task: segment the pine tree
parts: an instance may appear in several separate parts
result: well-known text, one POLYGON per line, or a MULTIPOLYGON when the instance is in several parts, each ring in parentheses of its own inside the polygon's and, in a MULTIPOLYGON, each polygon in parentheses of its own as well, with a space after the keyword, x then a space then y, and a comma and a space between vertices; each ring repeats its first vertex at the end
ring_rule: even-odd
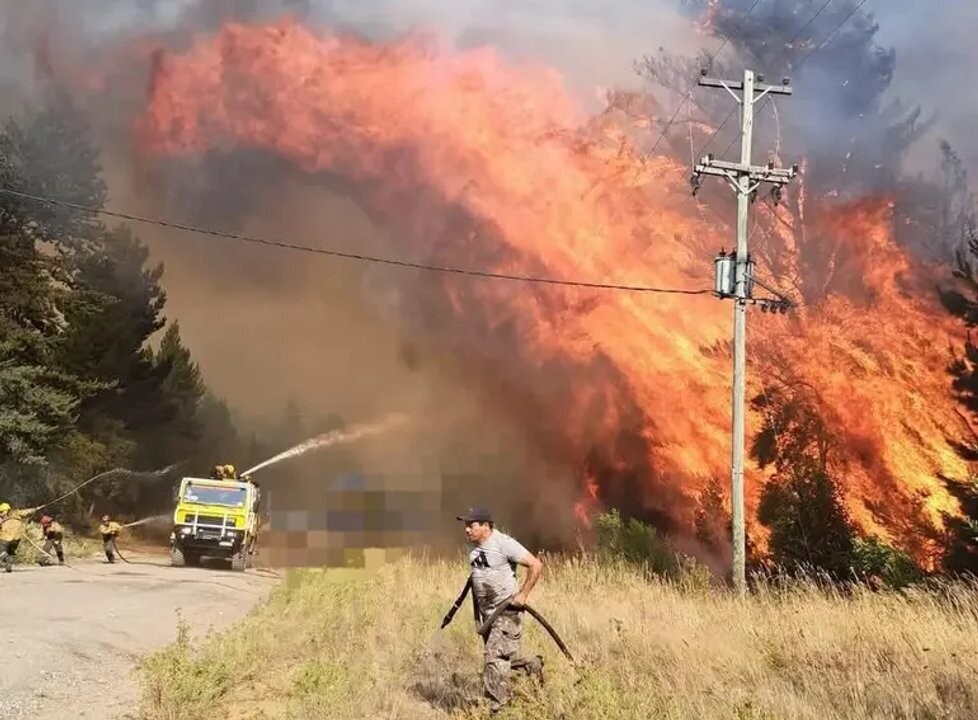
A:
POLYGON ((158 350, 153 357, 153 373, 160 380, 161 403, 160 424, 146 427, 143 432, 141 458, 143 462, 153 467, 160 467, 178 461, 185 461, 195 456, 202 434, 199 412, 199 406, 205 392, 205 387, 199 367, 193 360, 190 351, 183 345, 178 322, 170 324, 163 336, 158 350))
MULTIPOLYGON (((978 574, 978 481, 972 477, 964 480, 944 478, 946 487, 958 499, 962 514, 945 513, 944 518, 946 540, 945 569, 951 572, 978 574)), ((940 296, 944 306, 970 330, 978 326, 978 280, 973 263, 978 261, 978 231, 972 223, 968 229, 967 251, 958 254, 958 265, 955 274, 963 291, 956 288, 940 290, 940 296)), ((978 423, 978 347, 968 336, 962 355, 954 357, 948 366, 955 398, 972 424, 978 423)), ((978 460, 978 434, 974 434, 970 441, 952 443, 962 457, 969 461, 978 460)))
POLYGON ((770 531, 769 550, 774 563, 790 571, 805 567, 827 572, 838 578, 848 577, 856 534, 854 526, 846 512, 838 483, 829 471, 830 461, 836 448, 812 400, 799 390, 765 388, 764 392, 752 401, 753 408, 763 413, 763 425, 751 444, 751 455, 762 468, 774 466, 775 476, 764 485, 758 510, 758 521, 770 531))
POLYGON ((210 392, 206 392, 198 405, 197 420, 201 435, 198 455, 195 461, 195 467, 203 469, 227 460, 237 464, 246 463, 246 446, 236 428, 229 408, 226 402, 210 392))
MULTIPOLYGON (((205 447, 227 447, 230 454, 240 443, 225 405, 216 399, 202 403, 205 387, 198 367, 182 342, 178 324, 169 325, 155 354, 149 346, 150 337, 165 327, 161 266, 151 263, 147 248, 124 226, 107 229, 93 213, 0 194, 0 493, 26 502, 41 501, 101 471, 118 466, 155 468, 202 455, 205 447)), ((0 187, 100 209, 105 202, 106 188, 98 161, 99 154, 82 116, 65 95, 52 94, 45 105, 0 126, 0 187)), ((79 511, 94 499, 106 507, 128 510, 169 497, 156 486, 111 481, 93 485, 60 506, 59 512, 79 511)), ((262 450, 253 440, 252 454, 262 450)))
MULTIPOLYGON (((89 207, 103 208, 107 194, 107 187, 101 176, 98 148, 91 138, 91 132, 82 114, 65 93, 53 92, 39 109, 34 110, 21 119, 8 119, 0 138, 0 161, 6 187, 25 193, 54 198, 89 207)), ((3 200, 7 210, 2 220, 30 239, 50 244, 59 251, 69 252, 93 240, 100 227, 98 217, 75 209, 6 196, 3 200)))
POLYGON ((165 421, 162 408, 162 378, 156 373, 147 343, 151 335, 163 327, 165 295, 160 286, 162 266, 147 267, 149 251, 127 228, 120 226, 110 231, 100 232, 98 244, 77 253, 74 262, 73 284, 76 292, 64 313, 68 327, 59 345, 62 363, 74 374, 103 383, 106 389, 84 404, 83 424, 89 429, 94 418, 109 417, 117 420, 126 431, 137 433, 146 427, 165 421))
MULTIPOLYGON (((72 301, 70 253, 82 243, 76 241, 96 226, 88 215, 69 209, 54 210, 34 202, 3 196, 0 200, 0 400, 0 463, 43 463, 46 455, 74 425, 80 401, 98 388, 59 366, 56 348, 64 329, 64 307, 72 301)), ((0 131, 0 185, 25 192, 64 192, 69 199, 101 206, 104 199, 104 186, 98 178, 96 156, 77 113, 61 97, 56 103, 21 120, 9 119, 0 131)))
POLYGON ((856 534, 845 510, 837 485, 825 470, 808 460, 802 460, 788 467, 785 472, 768 481, 763 490, 758 510, 758 520, 770 530, 770 551, 776 563, 791 571, 803 567, 823 570, 840 579, 846 578, 849 573, 856 534))
POLYGON ((944 518, 946 535, 946 552, 944 560, 944 567, 949 573, 965 573, 978 576, 978 478, 973 476, 964 481, 946 480, 947 487, 960 503, 961 515, 945 514, 944 518))
POLYGON ((40 366, 21 365, 6 356, 4 343, 0 342, 0 463, 44 464, 46 452, 58 442, 75 421, 79 402, 77 395, 71 391, 72 380, 40 366))

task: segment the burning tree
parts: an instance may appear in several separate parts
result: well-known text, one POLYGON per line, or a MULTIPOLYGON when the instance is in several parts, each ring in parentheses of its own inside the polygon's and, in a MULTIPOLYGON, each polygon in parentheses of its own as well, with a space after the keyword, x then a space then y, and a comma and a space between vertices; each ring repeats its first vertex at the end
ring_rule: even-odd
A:
MULTIPOLYGON (((759 118, 769 157, 778 162, 803 157, 800 188, 778 207, 767 201, 757 204, 754 254, 765 274, 811 308, 831 309, 840 300, 883 307, 886 292, 872 277, 871 269, 853 254, 859 238, 877 232, 868 224, 847 226, 846 235, 833 240, 825 229, 854 207, 874 197, 887 197, 888 212, 878 218, 891 227, 888 233, 918 258, 945 259, 955 246, 951 208, 961 205, 960 160, 943 144, 943 193, 933 184, 907 182, 902 176, 902 161, 908 149, 930 126, 919 109, 883 99, 892 80, 896 54, 875 44, 878 25, 870 13, 859 12, 855 1, 825 5, 814 0, 766 4, 732 1, 690 3, 705 32, 724 40, 732 51, 721 55, 710 69, 712 75, 730 75, 729 65, 745 65, 767 73, 772 79, 789 74, 795 86, 806 89, 784 104, 768 103, 769 116, 759 118), (926 217, 939 205, 938 218, 926 217)), ((843 413, 826 401, 825 389, 774 343, 762 343, 753 358, 765 376, 779 375, 792 392, 767 392, 755 398, 754 409, 763 416, 751 450, 760 467, 774 466, 777 475, 764 486, 758 517, 772 528, 772 550, 790 562, 803 560, 792 541, 803 541, 804 525, 818 524, 807 532, 837 537, 837 547, 828 547, 823 562, 841 572, 849 561, 855 528, 845 509, 853 506, 853 489, 863 484, 850 478, 871 439, 852 432, 843 413), (800 511, 819 506, 807 524, 800 511), (806 399, 796 391, 804 386, 806 399)), ((689 95, 690 107, 667 116, 682 120, 662 130, 673 152, 681 156, 689 145, 721 155, 739 139, 726 99, 707 92, 689 95)), ((699 68, 712 61, 705 53, 693 60, 662 52, 637 64, 638 73, 671 95, 673 108, 684 97, 699 68)), ((934 558, 934 548, 922 551, 937 519, 932 513, 901 540, 921 557, 934 558)), ((890 278, 910 277, 919 271, 911 265, 890 267, 890 278)), ((859 509, 855 526, 871 529, 875 524, 859 509)), ((919 285, 892 288, 905 295, 922 291, 919 285)), ((877 514, 887 503, 864 498, 877 514)), ((883 468, 866 468, 885 484, 883 468)), ((704 202, 714 205, 716 196, 706 192, 704 202)), ((846 362, 837 353, 834 362, 846 362)))
MULTIPOLYGON (((341 188, 390 236, 390 254, 426 262, 557 278, 584 277, 663 288, 707 288, 710 257, 730 231, 702 212, 714 205, 708 193, 700 206, 688 198, 685 161, 689 132, 667 134, 666 153, 644 156, 654 141, 634 120, 658 107, 654 97, 616 93, 607 113, 587 119, 553 74, 517 67, 489 48, 447 53, 410 37, 384 45, 337 33, 317 34, 292 21, 270 25, 233 23, 177 52, 160 51, 154 58, 150 97, 136 127, 142 155, 166 163, 261 152, 290 165, 309 185, 341 188)), ((780 206, 758 203, 755 247, 762 273, 805 304, 794 317, 767 318, 751 336, 751 365, 762 378, 781 371, 788 387, 811 387, 811 407, 839 460, 822 468, 840 485, 846 511, 862 530, 879 531, 925 557, 930 550, 912 540, 954 505, 932 469, 958 473, 964 464, 944 441, 961 427, 947 389, 942 348, 954 332, 932 294, 934 270, 920 263, 916 246, 894 226, 910 206, 898 183, 901 154, 924 126, 919 113, 883 100, 895 59, 876 45, 873 17, 859 11, 821 51, 791 70, 855 5, 828 9, 794 42, 800 23, 820 8, 816 2, 762 3, 745 24, 746 2, 708 3, 704 28, 729 40, 735 55, 774 77, 784 69, 804 91, 777 112, 778 125, 762 129, 772 155, 802 158, 803 180, 780 206)), ((717 302, 650 292, 642 297, 538 285, 477 284, 449 273, 423 280, 377 272, 365 285, 396 289, 396 316, 418 341, 451 350, 473 394, 520 431, 559 476, 578 483, 577 496, 595 498, 683 533, 695 525, 695 497, 709 477, 726 477, 729 418, 729 318, 717 302)), ((700 63, 665 55, 642 64, 642 71, 661 85, 686 89, 700 63)), ((690 129, 695 145, 703 147, 727 110, 697 97, 690 129)), ((751 469, 752 509, 759 506, 764 471, 751 469)), ((730 137, 719 133, 711 149, 720 154, 730 137)), ((754 408, 753 423, 777 408, 754 408)), ((541 494, 524 486, 529 501, 541 494)))
POLYGON ((753 401, 754 408, 764 414, 761 429, 754 438, 749 452, 762 469, 772 465, 776 473, 765 484, 758 509, 758 519, 771 533, 769 549, 774 562, 789 569, 800 567, 817 568, 838 577, 846 577, 850 571, 856 531, 844 507, 841 485, 832 475, 830 467, 840 449, 836 438, 828 429, 812 398, 800 389, 780 389, 771 386, 753 401))

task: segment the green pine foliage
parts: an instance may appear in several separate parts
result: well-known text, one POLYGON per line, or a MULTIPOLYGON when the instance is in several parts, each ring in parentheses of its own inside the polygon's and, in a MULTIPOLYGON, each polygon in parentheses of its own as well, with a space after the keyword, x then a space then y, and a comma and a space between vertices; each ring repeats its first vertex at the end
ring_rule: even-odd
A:
MULTIPOLYGON (((98 473, 118 466, 147 471, 182 462, 186 471, 200 472, 215 460, 208 455, 219 448, 222 458, 235 458, 250 447, 236 432, 229 412, 220 400, 208 395, 202 373, 182 339, 178 323, 166 321, 162 265, 153 262, 148 249, 127 225, 106 226, 93 213, 0 195, 0 389, 0 498, 22 506, 44 502, 98 473)), ((104 206, 107 191, 98 160, 99 152, 82 117, 65 95, 52 95, 43 106, 0 124, 0 186, 96 208, 104 206)), ((80 519, 92 512, 146 512, 167 501, 172 476, 149 483, 122 478, 92 485, 53 508, 64 519, 80 519)))

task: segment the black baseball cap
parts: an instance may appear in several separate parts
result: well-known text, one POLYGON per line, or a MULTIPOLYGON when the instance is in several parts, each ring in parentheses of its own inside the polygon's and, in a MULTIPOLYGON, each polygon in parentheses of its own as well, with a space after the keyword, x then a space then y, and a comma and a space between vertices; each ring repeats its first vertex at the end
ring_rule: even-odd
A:
POLYGON ((467 523, 474 522, 478 522, 482 523, 493 522, 492 514, 487 507, 469 507, 466 512, 457 516, 457 520, 467 523))

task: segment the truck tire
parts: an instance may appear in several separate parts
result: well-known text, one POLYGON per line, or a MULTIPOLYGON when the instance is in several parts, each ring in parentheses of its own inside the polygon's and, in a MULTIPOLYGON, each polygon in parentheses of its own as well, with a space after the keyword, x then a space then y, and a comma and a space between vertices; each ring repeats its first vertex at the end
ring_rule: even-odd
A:
POLYGON ((231 569, 235 571, 244 571, 246 568, 247 560, 246 562, 247 554, 243 548, 231 556, 231 569))
POLYGON ((182 550, 174 545, 170 550, 170 558, 171 566, 178 567, 183 567, 186 563, 186 559, 182 550))

